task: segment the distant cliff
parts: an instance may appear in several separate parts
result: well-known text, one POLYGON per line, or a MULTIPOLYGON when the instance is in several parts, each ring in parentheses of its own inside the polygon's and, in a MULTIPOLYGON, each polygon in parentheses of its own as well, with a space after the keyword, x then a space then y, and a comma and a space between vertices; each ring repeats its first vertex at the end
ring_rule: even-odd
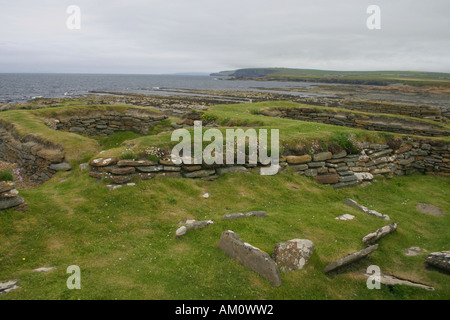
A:
POLYGON ((237 79, 271 80, 282 81, 299 81, 308 82, 331 83, 353 84, 372 85, 406 84, 413 85, 433 85, 450 86, 450 74, 446 73, 411 71, 339 71, 306 69, 278 68, 246 68, 232 71, 223 71, 216 73, 212 73, 211 76, 225 76, 237 79))

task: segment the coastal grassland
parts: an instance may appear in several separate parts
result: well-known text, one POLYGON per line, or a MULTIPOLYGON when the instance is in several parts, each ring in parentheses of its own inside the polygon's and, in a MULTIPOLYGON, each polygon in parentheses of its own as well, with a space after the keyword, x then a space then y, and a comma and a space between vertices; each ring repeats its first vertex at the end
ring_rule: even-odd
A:
MULTIPOLYGON (((325 113, 328 110, 350 112, 344 109, 320 107, 305 105, 292 102, 278 101, 276 102, 267 102, 238 104, 216 105, 202 111, 207 119, 213 119, 218 126, 213 129, 219 129, 225 138, 227 129, 242 128, 244 131, 248 129, 267 129, 269 133, 268 137, 270 150, 270 129, 279 129, 280 147, 282 152, 288 149, 295 152, 295 149, 308 149, 312 142, 320 142, 322 150, 326 151, 328 145, 334 145, 339 137, 354 135, 358 140, 376 143, 385 143, 389 139, 394 139, 405 135, 382 132, 370 131, 359 129, 312 122, 265 116, 260 113, 264 110, 275 108, 290 108, 303 107, 314 108, 325 113)), ((156 135, 147 135, 125 142, 125 146, 113 148, 103 153, 101 157, 120 157, 125 152, 129 152, 131 148, 135 155, 142 154, 144 150, 150 146, 165 149, 167 152, 180 141, 171 141, 171 131, 159 130, 156 135)), ((429 120, 413 119, 427 124, 431 124, 450 131, 450 124, 438 124, 429 120)), ((397 119, 407 118, 402 116, 380 114, 397 119)), ((195 132, 191 126, 186 128, 193 138, 195 132)), ((450 137, 443 137, 438 139, 450 142, 450 137)), ((203 131, 210 129, 204 121, 203 131)), ((367 113, 354 111, 355 114, 369 115, 367 113)), ((211 142, 204 142, 205 146, 211 142)), ((429 139, 424 136, 420 139, 429 139)))
POLYGON ((248 69, 241 69, 233 71, 227 71, 221 75, 239 78, 248 78, 264 80, 289 81, 301 81, 322 82, 341 83, 386 85, 391 84, 405 84, 417 86, 450 86, 450 74, 446 73, 432 72, 408 71, 341 71, 327 70, 305 69, 281 68, 252 68, 248 69))
POLYGON ((71 172, 60 172, 49 181, 35 189, 19 190, 31 208, 26 212, 7 210, 0 213, 0 280, 19 279, 21 288, 0 296, 0 300, 33 299, 352 299, 450 299, 450 277, 437 271, 424 269, 425 256, 405 257, 401 250, 415 245, 433 252, 448 249, 450 218, 450 180, 438 177, 414 175, 373 182, 370 186, 339 189, 316 184, 312 179, 289 172, 271 176, 227 174, 213 181, 177 178, 157 178, 112 191, 76 168, 71 172), (258 275, 226 256, 217 246, 221 233, 226 230, 233 230, 245 241, 271 254, 276 243, 296 238, 312 240, 316 246, 313 256, 304 269, 282 274, 282 287, 275 288, 258 275), (329 277, 322 272, 325 265, 345 255, 363 248, 361 237, 391 222, 399 222, 398 230, 379 241, 379 250, 343 273, 329 277), (397 286, 391 289, 382 285, 381 290, 368 290, 364 279, 358 277, 357 273, 373 264, 380 266, 381 271, 434 286, 436 291, 397 286), (199 220, 213 219, 215 223, 203 229, 191 231, 181 238, 175 238, 174 233, 181 221, 188 218, 199 220), (391 221, 387 222, 365 214, 344 205, 343 201, 347 196, 370 208, 391 216, 391 221), (66 286, 67 277, 66 267, 77 264, 81 269, 81 290, 69 290, 66 286), (265 209, 267 217, 222 221, 222 214, 265 209), (415 210, 416 202, 430 203, 442 207, 444 216, 430 216, 415 210), (355 221, 339 221, 334 218, 345 213, 355 215, 355 221), (53 265, 56 270, 38 274, 31 269, 53 265), (201 197, 206 191, 212 195, 207 199, 201 197))

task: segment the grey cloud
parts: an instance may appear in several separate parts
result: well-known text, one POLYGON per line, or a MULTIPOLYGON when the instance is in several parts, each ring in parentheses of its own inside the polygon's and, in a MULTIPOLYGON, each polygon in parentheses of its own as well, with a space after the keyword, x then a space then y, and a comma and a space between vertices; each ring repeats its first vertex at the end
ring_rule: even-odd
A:
POLYGON ((422 70, 450 72, 449 39, 450 20, 447 16, 450 8, 450 3, 445 0, 422 2, 378 0, 373 1, 359 0, 337 1, 327 0, 189 0, 132 0, 128 1, 106 0, 91 1, 83 0, 66 1, 54 0, 30 1, 22 0, 4 1, 0 3, 0 72, 88 72, 155 73, 198 71, 207 72, 244 67, 283 67, 364 70, 396 69, 422 70), (73 3, 81 7, 82 21, 81 30, 68 30, 64 24, 68 16, 64 10, 73 3), (368 30, 365 23, 368 16, 365 9, 372 3, 381 7, 382 30, 368 30))

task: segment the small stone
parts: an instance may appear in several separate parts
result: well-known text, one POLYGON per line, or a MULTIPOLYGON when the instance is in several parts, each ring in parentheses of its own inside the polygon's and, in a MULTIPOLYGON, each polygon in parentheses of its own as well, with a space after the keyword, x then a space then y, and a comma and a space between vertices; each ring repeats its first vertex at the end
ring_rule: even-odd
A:
POLYGON ((111 158, 102 159, 104 158, 97 158, 99 159, 95 159, 90 162, 90 165, 96 167, 104 167, 117 164, 118 160, 119 159, 111 158))
POLYGON ((314 179, 317 183, 322 184, 334 184, 338 182, 340 177, 338 174, 328 174, 324 175, 319 175, 314 177, 314 179))
POLYGON ((427 253, 428 251, 419 247, 416 247, 414 246, 403 250, 404 255, 407 256, 418 256, 418 255, 427 253))
POLYGON ((317 162, 318 161, 322 161, 327 160, 332 158, 332 153, 330 152, 321 152, 323 153, 314 154, 313 157, 313 161, 317 162))
POLYGON ((67 171, 71 170, 71 167, 68 163, 64 162, 63 163, 53 164, 50 165, 49 168, 56 171, 67 171))
POLYGON ((37 154, 38 156, 49 161, 53 163, 59 163, 63 161, 64 159, 64 152, 54 149, 42 149, 37 152, 37 154))
POLYGON ((349 214, 346 214, 339 216, 334 219, 344 221, 351 220, 352 220, 356 217, 354 216, 349 214))
POLYGON ((43 273, 51 271, 55 269, 55 267, 40 267, 42 268, 33 269, 33 271, 38 272, 45 272, 43 273))
POLYGON ((286 157, 286 161, 290 164, 301 164, 311 162, 312 159, 310 155, 304 155, 302 156, 288 156, 286 157))
POLYGON ((180 237, 186 234, 187 230, 188 229, 184 226, 183 226, 176 230, 176 231, 175 235, 178 237, 180 237))
POLYGON ((217 168, 217 173, 220 175, 228 173, 249 173, 248 169, 246 167, 242 166, 233 166, 229 167, 217 168))

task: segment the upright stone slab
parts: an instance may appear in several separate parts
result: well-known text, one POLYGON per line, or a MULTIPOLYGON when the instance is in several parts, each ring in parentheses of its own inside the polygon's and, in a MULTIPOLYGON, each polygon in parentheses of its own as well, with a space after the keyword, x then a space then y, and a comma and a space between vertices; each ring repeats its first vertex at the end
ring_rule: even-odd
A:
POLYGON ((276 264, 268 254, 253 246, 240 240, 240 238, 237 234, 230 230, 222 232, 218 247, 232 258, 236 260, 243 265, 249 268, 270 282, 272 285, 277 287, 281 285, 281 279, 279 271, 276 264))

